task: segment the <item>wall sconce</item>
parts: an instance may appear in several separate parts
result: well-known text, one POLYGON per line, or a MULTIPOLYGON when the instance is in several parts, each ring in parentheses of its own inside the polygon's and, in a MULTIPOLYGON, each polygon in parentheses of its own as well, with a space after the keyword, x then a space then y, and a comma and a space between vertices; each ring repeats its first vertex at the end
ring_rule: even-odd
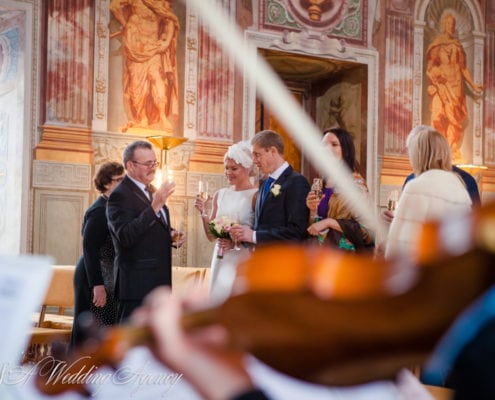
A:
POLYGON ((167 152, 171 149, 180 145, 188 140, 188 138, 163 135, 153 136, 147 137, 147 140, 159 148, 161 152, 160 169, 157 173, 154 180, 153 184, 158 187, 166 178, 169 182, 173 180, 173 174, 172 169, 168 168, 167 161, 167 152))

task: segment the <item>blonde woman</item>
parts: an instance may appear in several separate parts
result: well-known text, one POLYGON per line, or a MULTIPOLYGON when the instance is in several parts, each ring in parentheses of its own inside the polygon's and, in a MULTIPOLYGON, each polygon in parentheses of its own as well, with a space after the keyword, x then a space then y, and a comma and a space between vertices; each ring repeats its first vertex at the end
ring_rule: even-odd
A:
POLYGON ((451 149, 447 140, 443 135, 431 127, 427 126, 412 129, 417 134, 408 136, 407 146, 410 162, 414 172, 415 178, 406 184, 400 197, 394 217, 389 230, 385 253, 386 258, 397 256, 409 256, 413 257, 417 249, 420 229, 424 222, 443 218, 451 214, 456 214, 470 211, 472 202, 464 183, 458 174, 452 171, 451 149))

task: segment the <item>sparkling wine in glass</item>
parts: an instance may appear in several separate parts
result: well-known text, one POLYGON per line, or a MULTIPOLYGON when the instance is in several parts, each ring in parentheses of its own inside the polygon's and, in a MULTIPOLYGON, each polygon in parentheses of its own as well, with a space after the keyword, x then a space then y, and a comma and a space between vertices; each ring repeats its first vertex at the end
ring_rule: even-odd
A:
POLYGON ((319 200, 322 196, 323 187, 323 183, 321 178, 314 178, 313 181, 311 188, 311 190, 315 195, 319 200))
POLYGON ((387 210, 391 211, 395 211, 395 210, 397 207, 398 199, 399 195, 397 190, 392 190, 389 195, 388 197, 387 206, 387 210))
POLYGON ((203 180, 200 180, 198 186, 198 193, 199 193, 202 200, 204 201, 208 200, 208 182, 203 180))
POLYGON ((179 221, 172 225, 176 227, 174 229, 171 233, 172 239, 172 245, 175 247, 176 251, 176 256, 177 262, 176 260, 177 265, 181 265, 182 250, 182 246, 179 246, 180 234, 181 231, 182 233, 182 223, 183 222, 179 221))

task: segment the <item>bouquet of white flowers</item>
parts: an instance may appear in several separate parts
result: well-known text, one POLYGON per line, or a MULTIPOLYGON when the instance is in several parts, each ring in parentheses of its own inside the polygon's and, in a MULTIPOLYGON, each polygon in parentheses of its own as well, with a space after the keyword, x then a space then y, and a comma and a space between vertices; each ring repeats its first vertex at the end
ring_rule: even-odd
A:
MULTIPOLYGON (((212 235, 216 238, 225 239, 230 239, 229 233, 232 226, 237 222, 230 218, 225 216, 221 216, 216 218, 215 218, 209 222, 209 230, 212 235)), ((217 255, 217 259, 218 258, 222 259, 224 254, 224 248, 219 247, 217 255)))

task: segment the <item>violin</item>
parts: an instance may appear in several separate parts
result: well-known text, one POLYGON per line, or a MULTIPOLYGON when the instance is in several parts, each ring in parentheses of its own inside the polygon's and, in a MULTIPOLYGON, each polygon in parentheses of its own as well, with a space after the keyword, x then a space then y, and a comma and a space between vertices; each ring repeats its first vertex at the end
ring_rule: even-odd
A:
MULTIPOLYGON (((462 311, 495 283, 495 202, 456 220, 431 222, 424 225, 417 258, 386 260, 366 254, 345 253, 328 247, 289 243, 256 248, 254 254, 239 265, 233 295, 223 303, 207 310, 200 310, 184 316, 183 323, 186 330, 212 324, 220 324, 226 329, 232 346, 253 355, 277 370, 297 378, 324 385, 345 386, 386 379, 394 379, 400 368, 423 365, 447 329, 462 311), (463 245, 451 250, 442 239, 446 231, 462 238, 463 245)), ((73 361, 88 362, 93 366, 106 365, 117 366, 131 347, 139 345, 153 346, 153 338, 148 328, 129 325, 120 325, 107 328, 101 338, 84 346, 68 358, 73 361)), ((57 394, 67 390, 85 391, 77 384, 48 385, 45 374, 36 375, 38 389, 47 394, 57 394)), ((78 364, 73 367, 76 372, 82 367, 78 364)))

